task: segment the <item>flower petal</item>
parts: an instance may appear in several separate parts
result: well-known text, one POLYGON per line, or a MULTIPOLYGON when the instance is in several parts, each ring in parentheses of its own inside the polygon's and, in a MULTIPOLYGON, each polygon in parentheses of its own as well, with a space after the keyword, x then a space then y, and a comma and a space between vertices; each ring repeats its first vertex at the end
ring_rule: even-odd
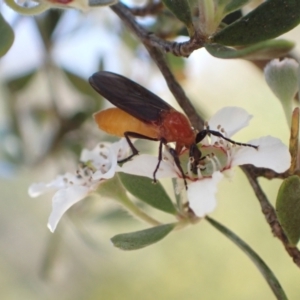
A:
MULTIPOLYGON (((128 157, 131 150, 127 141, 125 138, 121 138, 119 141, 113 144, 112 145, 112 149, 115 151, 117 158, 118 161, 122 160, 128 157)), ((133 142, 136 140, 134 139, 130 140, 133 142)))
MULTIPOLYGON (((119 141, 109 145, 110 146, 101 150, 104 151, 105 149, 105 161, 103 157, 101 162, 98 158, 97 171, 92 175, 93 180, 109 179, 113 177, 116 171, 117 163, 119 159, 122 159, 127 156, 128 151, 129 147, 127 142, 124 138, 119 140, 119 141)), ((103 156, 104 152, 103 154, 99 156, 103 156)))
POLYGON ((80 157, 80 161, 83 162, 89 162, 89 161, 96 165, 97 164, 102 163, 107 160, 108 149, 110 145, 110 143, 98 143, 92 150, 86 149, 84 148, 81 153, 80 157))
POLYGON ((116 165, 118 164, 115 164, 115 167, 111 167, 108 171, 104 173, 101 171, 100 170, 95 172, 92 177, 93 181, 98 181, 102 179, 109 179, 113 177, 115 173, 116 169, 116 165))
POLYGON ((109 179, 113 177, 116 171, 117 163, 117 158, 116 154, 112 151, 110 151, 108 156, 109 162, 109 164, 105 165, 94 173, 92 177, 93 179, 94 180, 109 179))
POLYGON ((280 139, 270 136, 267 136, 257 139, 247 142, 253 145, 257 145, 259 146, 258 150, 254 149, 250 147, 243 147, 239 148, 233 157, 231 164, 231 166, 241 165, 246 164, 252 164, 257 167, 269 168, 279 173, 286 171, 290 167, 291 161, 291 157, 287 146, 282 143, 280 139))
POLYGON ((217 126, 221 125, 221 127, 225 129, 226 135, 227 137, 231 137, 233 135, 241 129, 247 126, 248 126, 249 122, 252 117, 252 116, 247 113, 248 112, 243 109, 238 107, 225 107, 221 109, 209 120, 208 125, 209 123, 209 128, 213 130, 219 130, 217 126))
POLYGON ((45 183, 41 182, 39 183, 34 183, 30 185, 28 189, 28 193, 30 197, 37 197, 43 194, 48 192, 49 191, 53 190, 53 188, 47 186, 45 183))
POLYGON ((75 174, 68 173, 58 176, 52 181, 48 183, 36 183, 31 185, 28 191, 30 196, 35 197, 50 191, 56 191, 56 192, 52 200, 53 204, 52 212, 49 218, 48 225, 49 229, 53 232, 62 216, 72 205, 85 197, 90 192, 95 190, 101 182, 101 179, 108 179, 113 177, 116 171, 118 157, 121 155, 125 155, 129 147, 126 139, 122 139, 114 144, 104 143, 99 143, 93 150, 84 149, 81 154, 81 163, 75 174))
POLYGON ((61 188, 67 187, 69 181, 75 182, 78 181, 76 177, 72 174, 71 173, 67 173, 63 175, 59 175, 53 180, 48 183, 44 183, 42 182, 38 183, 34 183, 29 187, 28 192, 30 197, 37 197, 45 193, 57 190, 61 188))
POLYGON ((54 231, 59 221, 64 213, 74 204, 81 200, 88 194, 90 190, 88 187, 82 186, 74 186, 62 189, 61 189, 55 193, 55 194, 52 200, 52 211, 48 221, 48 227, 52 233, 54 231))
POLYGON ((215 195, 217 191, 217 185, 222 178, 223 178, 223 174, 218 171, 213 174, 211 178, 206 178, 193 182, 188 185, 187 195, 188 195, 189 206, 194 212, 198 217, 203 217, 214 210, 216 206, 216 200, 215 195))
MULTIPOLYGON (((131 161, 124 163, 123 167, 118 167, 117 170, 118 171, 130 174, 152 178, 153 178, 153 173, 155 169, 158 162, 158 158, 154 156, 146 154, 142 154, 134 157, 131 161)), ((156 174, 156 178, 178 177, 177 172, 176 174, 174 166, 171 162, 165 161, 161 161, 158 171, 156 174)))

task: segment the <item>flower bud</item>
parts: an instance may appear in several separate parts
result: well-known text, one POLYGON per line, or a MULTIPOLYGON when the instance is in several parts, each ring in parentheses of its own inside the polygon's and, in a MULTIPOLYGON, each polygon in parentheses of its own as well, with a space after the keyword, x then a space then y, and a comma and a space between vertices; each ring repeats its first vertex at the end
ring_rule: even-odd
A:
POLYGON ((290 124, 292 112, 292 102, 298 90, 298 74, 299 64, 295 60, 287 58, 279 62, 279 59, 272 60, 265 68, 264 72, 266 81, 269 86, 273 92, 280 101, 283 107, 288 123, 290 124))

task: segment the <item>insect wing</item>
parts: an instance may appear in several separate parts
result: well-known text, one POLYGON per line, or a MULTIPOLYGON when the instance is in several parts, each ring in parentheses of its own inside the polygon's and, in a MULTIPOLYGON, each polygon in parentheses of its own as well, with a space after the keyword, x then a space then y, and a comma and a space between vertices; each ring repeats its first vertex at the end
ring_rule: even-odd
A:
POLYGON ((140 85, 123 76, 110 72, 102 71, 94 74, 89 78, 89 82, 96 91, 117 107, 138 119, 145 122, 159 122, 162 111, 169 111, 174 110, 170 105, 154 94, 140 85))

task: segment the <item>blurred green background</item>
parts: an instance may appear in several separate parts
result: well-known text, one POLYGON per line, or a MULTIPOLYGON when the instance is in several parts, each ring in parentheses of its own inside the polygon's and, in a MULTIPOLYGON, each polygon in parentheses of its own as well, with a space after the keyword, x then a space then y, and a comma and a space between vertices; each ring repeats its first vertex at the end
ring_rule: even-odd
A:
MULTIPOLYGON (((107 105, 85 83, 88 76, 100 69, 118 72, 143 84, 176 107, 173 99, 156 67, 152 64, 144 49, 133 40, 107 8, 94 11, 85 16, 77 12, 68 11, 62 17, 56 13, 36 19, 17 16, 4 8, 3 14, 14 26, 16 40, 11 50, 0 62, 1 127, 0 232, 0 295, 1 299, 180 299, 274 299, 273 294, 256 268, 240 250, 205 221, 169 235, 166 239, 152 246, 138 251, 126 252, 114 248, 109 239, 116 234, 144 229, 148 226, 132 219, 127 213, 120 211, 117 204, 107 199, 92 197, 80 202, 63 218, 54 234, 50 233, 46 226, 51 207, 51 194, 31 200, 27 193, 28 186, 34 182, 50 180, 57 174, 75 170, 81 148, 92 147, 101 140, 111 138, 98 131, 92 120, 92 113, 107 105), (45 25, 47 21, 56 19, 57 23, 45 25), (41 39, 43 28, 49 29, 41 39)), ((176 73, 187 94, 198 109, 205 112, 207 118, 223 106, 241 106, 254 116, 250 126, 235 136, 235 140, 244 141, 266 135, 272 135, 281 139, 288 145, 289 131, 281 105, 265 84, 261 70, 249 62, 240 60, 222 60, 213 58, 203 50, 197 50, 188 59, 173 62, 176 73)), ((243 173, 237 168, 235 178, 230 182, 224 179, 218 190, 218 206, 212 217, 227 226, 249 244, 273 270, 290 299, 300 299, 299 271, 288 256, 280 242, 274 238, 261 212, 258 202, 243 173)), ((274 203, 280 181, 259 180, 269 198, 274 203)), ((297 28, 284 36, 295 41, 300 37, 300 30, 297 28)), ((168 220, 168 216, 152 211, 161 220, 168 220)), ((149 144, 153 149, 157 152, 155 143, 149 144)))

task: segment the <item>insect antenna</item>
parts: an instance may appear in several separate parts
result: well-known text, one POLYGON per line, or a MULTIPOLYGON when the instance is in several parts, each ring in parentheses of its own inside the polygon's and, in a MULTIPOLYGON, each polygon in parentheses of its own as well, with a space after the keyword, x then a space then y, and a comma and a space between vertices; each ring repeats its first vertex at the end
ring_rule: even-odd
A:
POLYGON ((221 133, 218 131, 212 130, 208 127, 207 129, 203 129, 203 130, 197 133, 195 140, 196 144, 197 144, 203 140, 207 135, 213 135, 229 142, 232 144, 236 145, 241 146, 251 147, 255 149, 258 149, 258 147, 259 146, 246 143, 243 143, 237 142, 226 137, 221 133))

